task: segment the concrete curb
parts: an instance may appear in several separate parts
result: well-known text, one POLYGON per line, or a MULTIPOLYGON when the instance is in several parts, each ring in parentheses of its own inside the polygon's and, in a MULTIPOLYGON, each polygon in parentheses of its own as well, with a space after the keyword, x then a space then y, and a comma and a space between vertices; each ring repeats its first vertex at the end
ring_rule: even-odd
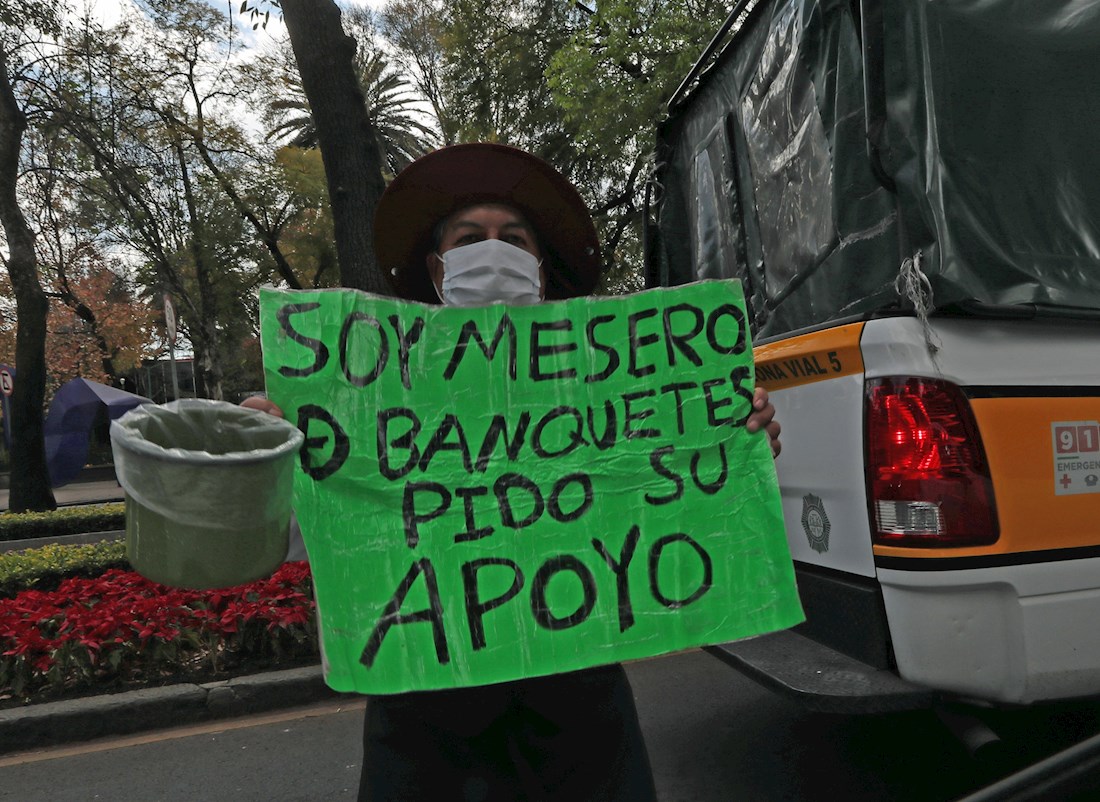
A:
POLYGON ((320 665, 242 677, 206 684, 182 684, 38 704, 0 711, 0 754, 34 749, 114 735, 124 735, 153 729, 245 715, 352 696, 331 691, 324 683, 320 665))

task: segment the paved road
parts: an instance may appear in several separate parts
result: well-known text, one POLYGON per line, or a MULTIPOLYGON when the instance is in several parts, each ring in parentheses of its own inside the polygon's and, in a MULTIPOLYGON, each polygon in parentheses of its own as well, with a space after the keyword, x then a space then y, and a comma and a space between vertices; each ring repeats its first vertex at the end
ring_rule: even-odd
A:
MULTIPOLYGON (((956 799, 979 784, 974 766, 930 714, 858 719, 812 714, 756 686, 702 651, 632 663, 629 668, 662 802, 769 802, 773 800, 869 802, 931 802, 956 799)), ((362 701, 345 701, 298 710, 0 758, 0 799, 15 802, 83 802, 87 800, 124 800, 128 802, 176 802, 204 800, 243 802, 354 799, 358 780, 362 701)))
MULTIPOLYGON (((662 802, 768 802, 786 800, 801 802, 930 802, 955 800, 983 784, 981 771, 930 713, 867 717, 817 715, 760 688, 705 653, 694 651, 628 665, 662 802)), ((0 756, 0 799, 15 802, 84 802, 88 800, 147 802, 222 800, 241 802, 354 799, 358 782, 363 702, 345 700, 311 707, 27 753, 0 756)), ((1030 751, 1012 761, 1015 769, 1100 730, 1099 703, 1041 718, 1016 718, 1008 729, 1016 728, 1017 743, 1032 744, 1030 751)), ((59 505, 122 499, 122 490, 114 480, 74 484, 56 491, 59 505)), ((0 488, 0 510, 7 507, 7 490, 0 488)))

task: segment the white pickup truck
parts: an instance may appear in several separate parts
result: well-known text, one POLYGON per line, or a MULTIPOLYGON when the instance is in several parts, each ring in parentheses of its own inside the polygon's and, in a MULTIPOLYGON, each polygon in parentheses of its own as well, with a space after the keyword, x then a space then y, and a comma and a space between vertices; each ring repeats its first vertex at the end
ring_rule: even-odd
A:
POLYGON ((777 462, 789 542, 807 621, 794 630, 712 648, 719 657, 818 710, 872 712, 929 706, 944 698, 1010 705, 1100 695, 1100 376, 1100 82, 1100 5, 950 0, 749 0, 741 2, 674 97, 659 132, 647 250, 648 285, 661 286, 719 277, 742 280, 753 319, 757 382, 768 388, 783 426, 783 453, 777 462))

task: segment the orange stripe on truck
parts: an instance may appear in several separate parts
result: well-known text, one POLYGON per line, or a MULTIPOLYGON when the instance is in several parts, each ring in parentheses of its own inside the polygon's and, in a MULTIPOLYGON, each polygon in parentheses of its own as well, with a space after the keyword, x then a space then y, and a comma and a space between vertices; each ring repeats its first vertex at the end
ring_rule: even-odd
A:
POLYGON ((757 346, 754 350, 756 384, 765 387, 769 392, 862 372, 863 364, 859 343, 864 324, 860 322, 812 332, 757 346))

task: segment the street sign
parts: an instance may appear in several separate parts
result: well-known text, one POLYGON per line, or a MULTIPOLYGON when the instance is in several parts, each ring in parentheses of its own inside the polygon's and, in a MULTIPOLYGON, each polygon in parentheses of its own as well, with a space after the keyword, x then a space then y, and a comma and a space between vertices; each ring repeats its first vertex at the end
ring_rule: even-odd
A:
POLYGON ((10 452, 12 448, 12 402, 11 397, 14 387, 15 369, 6 365, 0 364, 0 409, 3 419, 3 437, 4 447, 10 452))
POLYGON ((177 336, 177 322, 175 306, 169 293, 165 293, 163 297, 166 329, 172 375, 173 399, 179 399, 179 392, 177 370, 175 356, 175 348, 177 336))
POLYGON ((169 344, 174 346, 176 344, 177 330, 177 325, 175 307, 170 295, 166 293, 164 295, 164 306, 165 322, 167 333, 167 337, 169 344))

